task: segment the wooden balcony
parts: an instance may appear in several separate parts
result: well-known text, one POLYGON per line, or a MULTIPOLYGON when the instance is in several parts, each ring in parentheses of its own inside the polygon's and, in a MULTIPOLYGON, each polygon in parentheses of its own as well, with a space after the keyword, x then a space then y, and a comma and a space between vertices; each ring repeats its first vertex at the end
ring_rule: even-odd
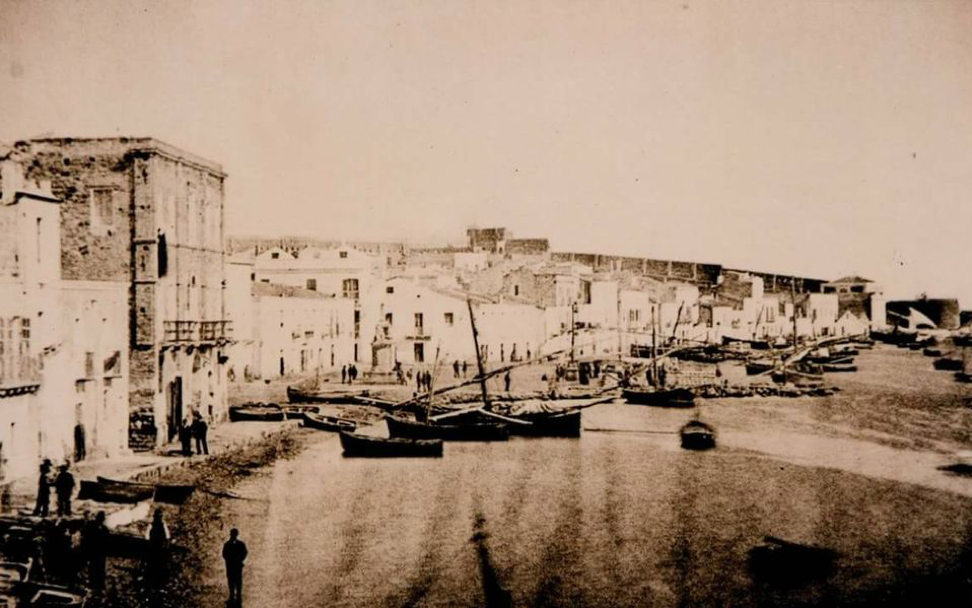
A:
POLYGON ((177 321, 164 321, 164 342, 189 344, 202 343, 225 343, 230 341, 232 337, 232 322, 228 320, 208 321, 200 321, 181 320, 177 321))
POLYGON ((14 354, 0 357, 0 398, 36 392, 40 386, 41 380, 42 364, 39 356, 23 356, 14 354))

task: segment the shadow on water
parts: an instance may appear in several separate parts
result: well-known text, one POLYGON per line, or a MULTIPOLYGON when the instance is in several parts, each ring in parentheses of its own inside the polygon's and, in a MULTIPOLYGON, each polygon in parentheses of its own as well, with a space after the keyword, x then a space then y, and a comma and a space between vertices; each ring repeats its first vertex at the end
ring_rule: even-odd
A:
POLYGON ((484 607, 489 608, 508 608, 512 606, 512 597, 510 593, 502 584, 491 560, 487 543, 488 535, 485 529, 487 521, 481 511, 477 511, 474 522, 472 535, 470 541, 475 545, 478 557, 484 596, 484 607))

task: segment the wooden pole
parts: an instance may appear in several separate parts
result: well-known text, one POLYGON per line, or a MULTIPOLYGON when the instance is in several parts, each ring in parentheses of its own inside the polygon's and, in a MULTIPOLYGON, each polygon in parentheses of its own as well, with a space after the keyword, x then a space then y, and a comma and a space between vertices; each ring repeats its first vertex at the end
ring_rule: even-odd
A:
POLYGON ((483 402, 483 408, 489 408, 489 402, 486 381, 485 368, 483 363, 479 345, 477 328, 476 328, 474 311, 470 298, 467 298, 467 305, 469 313, 478 368, 483 402))

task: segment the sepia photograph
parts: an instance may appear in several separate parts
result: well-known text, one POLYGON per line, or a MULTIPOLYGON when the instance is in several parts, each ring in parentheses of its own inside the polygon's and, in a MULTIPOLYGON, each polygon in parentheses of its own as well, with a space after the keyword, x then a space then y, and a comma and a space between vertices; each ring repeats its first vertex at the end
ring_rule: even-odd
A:
POLYGON ((0 0, 0 608, 359 608, 972 606, 972 0, 0 0))

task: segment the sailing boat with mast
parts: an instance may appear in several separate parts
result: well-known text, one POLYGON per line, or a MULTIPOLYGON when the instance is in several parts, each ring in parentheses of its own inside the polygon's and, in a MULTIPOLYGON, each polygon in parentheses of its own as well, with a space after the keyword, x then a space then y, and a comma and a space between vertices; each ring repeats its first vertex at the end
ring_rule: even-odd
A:
MULTIPOLYGON (((439 349, 437 347, 426 406, 422 419, 411 420, 391 415, 385 416, 390 436, 414 439, 437 439, 451 441, 503 441, 510 438, 506 423, 495 420, 445 423, 433 419, 430 415, 438 366, 439 349)), ((477 357, 480 367, 480 377, 483 373, 481 360, 477 357)), ((485 380, 483 380, 483 387, 485 397, 485 380)), ((478 339, 475 344, 478 353, 478 339)), ((469 309, 472 316, 471 303, 469 309)))
MULTIPOLYGON (((659 358, 657 344, 657 336, 656 325, 658 320, 655 314, 655 307, 653 306, 651 312, 652 338, 652 354, 648 378, 649 386, 637 386, 623 387, 622 396, 629 404, 661 407, 694 408, 695 395, 690 389, 682 387, 666 387, 664 370, 659 370, 658 365, 659 358)), ((674 338, 682 312, 682 305, 677 313, 679 318, 676 322, 672 337, 674 338)))

